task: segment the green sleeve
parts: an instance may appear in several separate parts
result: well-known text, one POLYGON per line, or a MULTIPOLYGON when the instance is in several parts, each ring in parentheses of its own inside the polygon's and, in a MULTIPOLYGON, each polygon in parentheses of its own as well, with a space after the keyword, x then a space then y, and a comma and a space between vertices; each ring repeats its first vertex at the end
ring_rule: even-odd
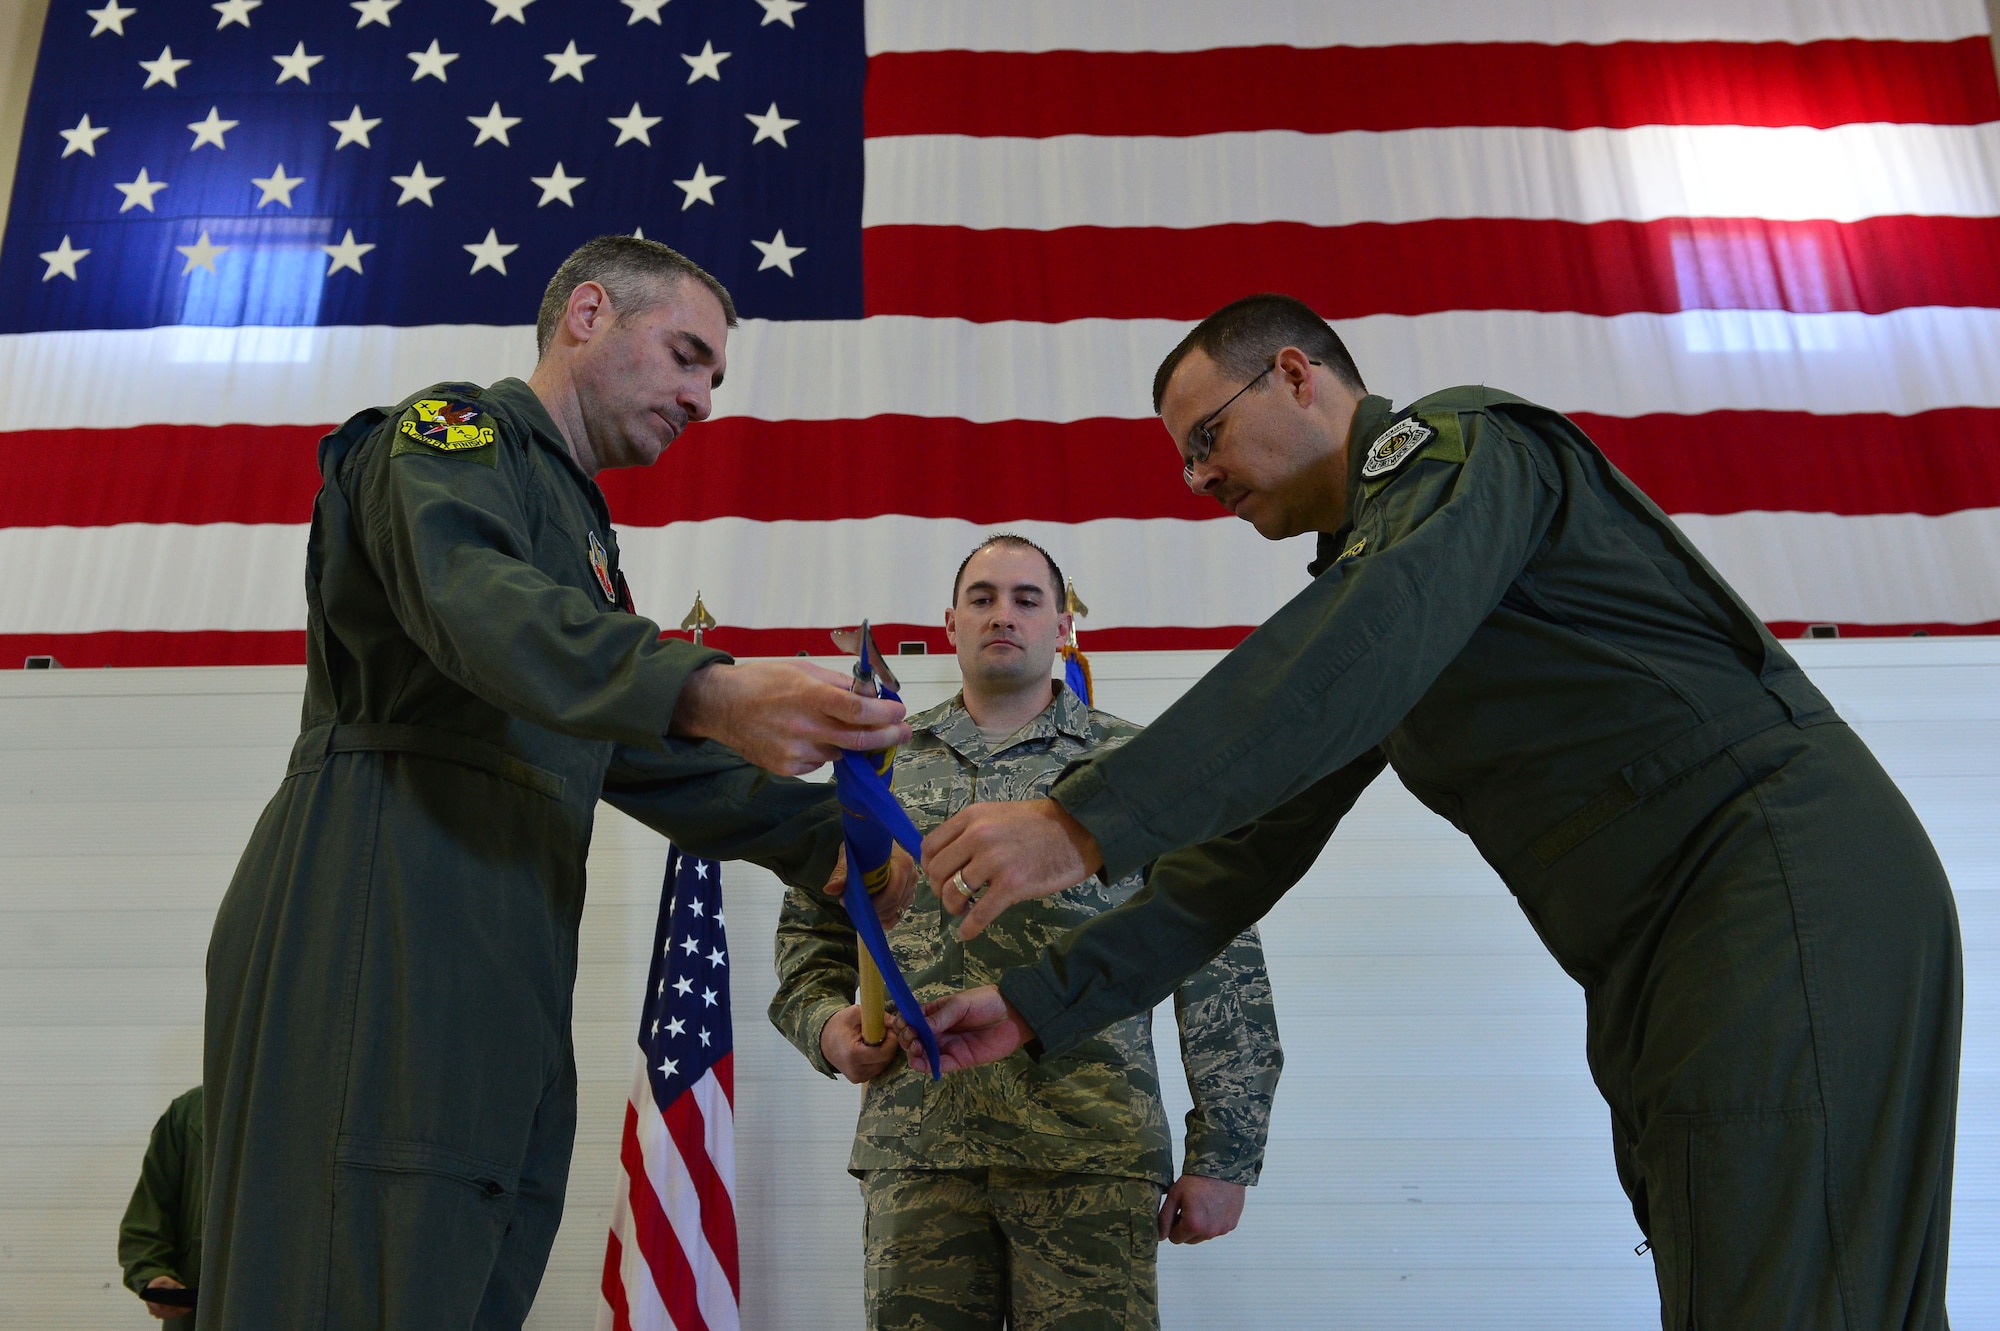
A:
MULTIPOLYGON (((728 657, 681 640, 661 640, 659 626, 643 617, 608 608, 592 594, 558 581, 535 565, 533 513, 552 501, 539 493, 531 431, 495 407, 501 437, 477 456, 416 449, 392 454, 393 421, 357 450, 350 464, 357 523, 397 621, 413 642, 451 679, 510 714, 565 734, 656 747, 662 744, 681 686, 693 670, 728 657)), ((586 559, 579 534, 578 560, 586 559)))
POLYGON ((732 750, 714 741, 693 742, 673 739, 662 749, 618 746, 605 776, 602 797, 607 803, 674 841, 685 851, 708 858, 746 860, 769 870, 788 883, 818 889, 832 872, 842 840, 839 810, 832 783, 812 783, 774 775, 750 764, 732 750))
POLYGON ((179 1254, 185 1250, 187 1237, 179 1232, 180 1201, 188 1164, 182 1138, 172 1121, 174 1111, 172 1106, 155 1122, 138 1181, 119 1228, 118 1254, 126 1287, 139 1294, 152 1279, 165 1275, 187 1283, 179 1265, 179 1254))
POLYGON ((1557 492, 1532 439, 1506 434, 1495 416, 1465 412, 1440 439, 1453 447, 1422 450, 1389 476, 1359 486, 1349 502, 1354 533, 1365 540, 1364 552, 1337 562, 1242 643, 1137 738, 1073 772, 1054 787, 1051 795, 1093 834, 1112 880, 1174 849, 1199 843, 1244 825, 1380 743, 1468 642, 1530 559, 1554 511, 1557 492))
POLYGON ((792 887, 785 893, 775 937, 776 992, 767 1011, 772 1024, 826 1077, 839 1075, 825 1057, 819 1040, 829 1018, 854 1002, 858 983, 858 942, 856 933, 838 901, 813 888, 792 887))
POLYGON ((1218 956, 1181 983, 1174 995, 1182 1058, 1193 1106, 1187 1115, 1183 1172, 1246 1185, 1257 1182, 1267 1141, 1273 1099, 1283 1063, 1272 991, 1257 930, 1254 926, 1237 936, 1218 956))
POLYGON ((1163 857, 1154 865, 1145 886, 1122 905, 1079 926, 1051 944, 1034 964, 1004 971, 998 983, 1003 994, 1037 1034, 1027 1049, 1038 1060, 1061 1053, 1109 1023, 1150 1009, 1266 913, 1314 863, 1338 823, 1386 763, 1379 751, 1371 751, 1235 833, 1163 857))

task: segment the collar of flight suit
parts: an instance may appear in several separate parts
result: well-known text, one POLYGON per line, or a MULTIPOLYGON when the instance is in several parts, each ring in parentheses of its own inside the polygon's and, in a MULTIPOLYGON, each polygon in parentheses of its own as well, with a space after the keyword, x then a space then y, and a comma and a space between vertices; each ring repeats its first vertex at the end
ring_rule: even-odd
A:
POLYGON ((1089 708, 1068 688, 1059 681, 1052 681, 1054 694, 1049 706, 1024 727, 1014 732, 1000 749, 991 748, 964 704, 962 691, 940 706, 910 719, 914 733, 929 733, 967 761, 977 765, 1030 740, 1052 738, 1060 733, 1087 744, 1090 733, 1089 708))
POLYGON ((542 448, 556 457, 600 509, 608 524, 608 513, 598 487, 593 479, 582 471, 562 433, 543 402, 528 383, 516 377, 509 377, 494 382, 485 391, 486 395, 498 397, 515 416, 529 426, 531 434, 542 448))
POLYGON ((1352 529, 1355 503, 1362 489, 1361 470, 1369 449, 1380 435, 1393 423, 1396 416, 1393 404, 1388 398, 1370 394, 1363 397, 1356 407, 1350 426, 1346 457, 1346 512, 1340 525, 1333 531, 1319 533, 1314 560, 1308 566, 1308 576, 1316 577, 1334 562, 1346 543, 1352 529))

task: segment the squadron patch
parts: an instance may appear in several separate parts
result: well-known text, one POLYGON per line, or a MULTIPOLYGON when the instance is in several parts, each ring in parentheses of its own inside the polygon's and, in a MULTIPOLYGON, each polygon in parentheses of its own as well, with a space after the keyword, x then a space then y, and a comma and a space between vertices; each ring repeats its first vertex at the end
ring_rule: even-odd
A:
POLYGON ((1369 449, 1361 471, 1362 479, 1372 479, 1393 471, 1436 435, 1436 430, 1413 416, 1400 422, 1382 434, 1369 449))
POLYGON ((1340 554, 1336 562, 1360 555, 1364 551, 1367 544, 1367 536, 1362 536, 1340 554))
POLYGON ((593 530, 588 536, 588 556, 591 567, 606 598, 614 604, 620 602, 612 579, 607 552, 597 535, 593 530))
MULTIPOLYGON (((480 449, 495 442, 496 432, 489 416, 484 415, 476 404, 450 399, 420 399, 411 405, 398 423, 398 436, 392 455, 416 451, 418 446, 444 452, 457 452, 480 449)), ((491 465, 491 454, 483 459, 491 465)))

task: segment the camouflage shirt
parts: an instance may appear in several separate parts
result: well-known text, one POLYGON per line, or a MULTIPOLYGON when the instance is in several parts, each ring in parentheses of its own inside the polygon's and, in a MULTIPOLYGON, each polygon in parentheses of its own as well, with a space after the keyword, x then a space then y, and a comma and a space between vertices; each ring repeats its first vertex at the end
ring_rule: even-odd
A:
MULTIPOLYGON (((1149 1013, 1114 1024, 1060 1057, 1034 1063, 1024 1053, 932 1083, 901 1060, 867 1086, 849 1169, 1010 1167, 1145 1177, 1165 1185, 1173 1176, 1171 1139, 1160 1095, 1149 1013)), ((1175 990, 1175 1004, 1193 1106, 1187 1121, 1185 1171, 1248 1185, 1258 1178, 1282 1056, 1261 945, 1253 927, 1175 990)), ((927 832, 971 802, 1043 797, 1070 763, 1128 741, 1140 727, 1087 707, 1067 689, 1059 687, 1049 708, 993 749, 958 698, 911 718, 914 737, 897 755, 893 786, 919 828, 927 832)), ((963 943, 927 881, 889 939, 920 1001, 995 981, 1003 969, 1034 961, 1044 946, 1076 925, 1126 900, 1143 882, 1138 872, 1107 887, 1098 880, 1011 909, 971 943, 963 943)), ((772 1021, 823 1074, 837 1075, 820 1048, 821 1031, 833 1014, 856 1001, 856 938, 839 904, 820 893, 790 889, 775 937, 779 987, 769 1010, 772 1021)))

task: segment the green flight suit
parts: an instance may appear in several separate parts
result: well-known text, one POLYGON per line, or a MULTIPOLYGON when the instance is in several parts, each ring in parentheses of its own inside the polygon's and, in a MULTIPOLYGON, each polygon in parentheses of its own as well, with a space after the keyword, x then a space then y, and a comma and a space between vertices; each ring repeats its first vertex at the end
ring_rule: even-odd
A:
POLYGON ((1565 417, 1494 391, 1461 387, 1420 400, 1394 420, 1385 399, 1365 398, 1350 434, 1348 522, 1322 539, 1313 582, 1128 746, 1072 773, 1051 792, 1095 837, 1114 876, 1160 855, 1146 891, 999 980, 1048 1053, 1156 1000, 1269 908, 1317 859, 1336 825, 1386 763, 1418 798, 1471 837, 1585 997, 1590 1069, 1611 1110, 1616 1164, 1654 1254, 1666 1328, 1943 1328, 1962 997, 1961 947, 1950 885, 1920 824, 1894 784, 1790 658, 1678 530, 1565 417))
POLYGON ((210 1162, 202 1328, 518 1327, 530 1309, 560 1217, 576 1114, 571 1005, 591 822, 600 798, 703 856, 752 859, 797 885, 825 881, 840 842, 832 789, 769 776, 724 747, 663 738, 683 681, 723 654, 659 637, 657 625, 628 611, 608 512, 530 387, 510 378, 487 388, 440 384, 393 408, 365 410, 325 439, 307 562, 308 670, 302 725, 283 784, 260 818, 218 915, 211 944, 205 1054, 210 1162))
POLYGON ((127 1287, 143 1297, 147 1284, 161 1276, 169 1277, 198 1290, 201 1281, 204 1184, 203 1151, 203 1091, 199 1085, 177 1097, 160 1116, 152 1132, 137 1183, 121 1223, 117 1253, 127 1287))
MULTIPOLYGON (((864 1181, 867 1325, 899 1331, 959 1331, 987 1327, 1158 1327, 1155 1213, 1175 1170, 1148 1011, 1119 1021, 1058 1058, 1037 1065, 1022 1054, 934 1082, 899 1060, 867 1084, 848 1169, 864 1181)), ((1258 1181, 1283 1054, 1260 939, 1253 925, 1172 990, 1192 1105, 1186 1117, 1185 1172, 1248 1186, 1258 1181)), ((996 745, 990 744, 958 697, 910 718, 914 738, 897 752, 893 790, 926 833, 973 801, 1040 799, 1072 763, 1128 742, 1141 727, 1090 707, 1059 685, 1047 709, 996 745)), ((994 980, 1004 968, 1031 960, 1067 930, 1129 898, 1142 884, 1137 872, 1022 904, 967 944, 927 881, 887 937, 920 1002, 994 980)), ((821 891, 793 888, 787 892, 775 940, 778 986, 768 1011, 772 1021, 823 1075, 836 1075, 819 1042, 829 1018, 855 1001, 858 948, 846 913, 821 891)))

